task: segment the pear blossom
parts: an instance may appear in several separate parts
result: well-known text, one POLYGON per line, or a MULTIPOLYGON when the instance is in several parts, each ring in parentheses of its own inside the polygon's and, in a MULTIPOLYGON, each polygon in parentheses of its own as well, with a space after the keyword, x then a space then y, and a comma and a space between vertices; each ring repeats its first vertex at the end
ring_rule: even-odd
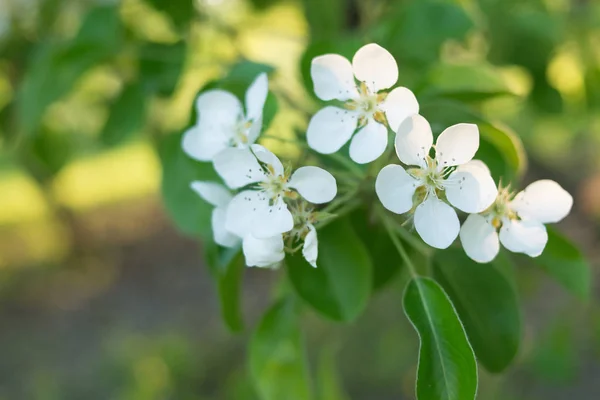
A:
POLYGON ((478 214, 471 214, 464 223, 460 231, 460 238, 464 249, 468 256, 477 262, 484 263, 492 261, 499 252, 500 242, 509 251, 526 254, 532 257, 537 257, 542 253, 548 240, 548 235, 544 224, 558 222, 568 215, 572 207, 573 197, 557 183, 551 180, 539 180, 532 183, 515 196, 508 188, 501 188, 493 205, 483 212, 478 214))
POLYGON ((415 228, 423 240, 433 247, 445 249, 455 240, 459 233, 460 225, 457 213, 451 206, 468 213, 476 213, 485 210, 493 203, 497 193, 497 188, 485 164, 478 160, 472 160, 479 146, 479 134, 477 126, 473 124, 459 124, 449 127, 440 134, 434 147, 431 128, 426 119, 420 115, 414 115, 406 119, 399 127, 395 143, 396 152, 399 159, 411 168, 406 169, 400 165, 392 164, 385 167, 379 172, 376 181, 376 193, 385 208, 397 214, 413 211, 415 228), (431 147, 435 148, 435 157, 429 156, 431 147))
POLYGON ((418 113, 419 105, 413 93, 405 87, 398 87, 389 92, 384 91, 396 84, 398 77, 398 68, 395 60, 389 52, 377 44, 372 43, 364 46, 355 53, 352 62, 339 54, 327 54, 313 58, 311 66, 311 74, 313 81, 315 94, 323 101, 337 100, 345 103, 342 108, 332 105, 324 107, 312 117, 307 130, 307 141, 309 146, 319 153, 330 154, 337 151, 352 138, 349 151, 350 157, 356 162, 362 164, 371 162, 383 154, 388 142, 387 124, 394 132, 406 117, 418 113), (358 127, 358 132, 352 137, 358 127))
POLYGON ((250 234, 259 239, 268 238, 290 231, 294 226, 294 218, 285 200, 294 200, 300 197, 314 204, 321 204, 331 201, 337 193, 336 180, 330 173, 318 167, 308 166, 299 168, 292 174, 289 170, 285 171, 283 165, 275 155, 261 145, 254 144, 247 149, 229 148, 218 154, 214 160, 214 168, 231 189, 242 189, 231 201, 226 213, 225 226, 228 231, 240 237, 245 237, 250 234))
MULTIPOLYGON (((305 201, 298 204, 294 204, 291 208, 295 223, 294 227, 291 231, 268 238, 257 238, 251 234, 247 235, 243 241, 243 250, 247 266, 274 268, 282 261, 285 256, 285 241, 290 244, 302 242, 301 246, 303 256, 309 264, 316 268, 318 255, 318 242, 316 229, 313 224, 318 221, 318 214, 308 207, 305 201)), ((288 248, 288 252, 294 252, 300 248, 300 246, 296 248, 288 248)))
POLYGON ((225 247, 235 247, 240 244, 241 238, 228 231, 225 226, 225 219, 228 207, 233 197, 228 189, 224 186, 215 182, 199 181, 193 181, 190 186, 201 198, 215 207, 212 212, 211 221, 214 241, 218 244, 225 247))
POLYGON ((182 141, 183 150, 191 157, 199 161, 212 161, 218 153, 230 147, 241 148, 246 148, 255 142, 259 135, 262 127, 263 108, 268 94, 268 79, 266 74, 262 72, 249 87, 245 95, 245 112, 239 99, 233 94, 227 91, 219 89, 210 90, 200 94, 196 101, 198 120, 196 124, 184 133, 182 141))

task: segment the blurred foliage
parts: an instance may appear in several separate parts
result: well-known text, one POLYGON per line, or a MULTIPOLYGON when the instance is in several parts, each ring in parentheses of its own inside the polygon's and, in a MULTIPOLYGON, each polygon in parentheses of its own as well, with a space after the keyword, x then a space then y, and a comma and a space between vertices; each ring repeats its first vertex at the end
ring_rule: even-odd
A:
MULTIPOLYGON (((582 180, 600 171, 597 153, 600 142, 600 3, 592 1, 546 0, 333 0, 329 1, 239 0, 129 0, 119 1, 37 0, 3 0, 0 9, 0 222, 13 230, 1 238, 0 266, 13 262, 9 250, 17 247, 14 263, 47 262, 56 253, 60 263, 70 254, 61 247, 77 246, 72 217, 77 204, 94 204, 155 193, 159 177, 154 163, 161 164, 163 205, 177 227, 190 237, 209 237, 210 210, 188 187, 193 179, 217 179, 212 167, 189 160, 180 150, 181 134, 194 118, 193 101, 199 91, 220 86, 242 97, 247 85, 260 72, 268 72, 272 83, 263 123, 268 135, 293 136, 305 128, 308 116, 316 107, 309 70, 312 57, 331 51, 349 57, 364 43, 374 41, 390 50, 400 64, 399 84, 413 88, 436 134, 455 122, 477 122, 483 137, 478 156, 486 160, 495 178, 518 185, 528 165, 524 148, 532 155, 532 162, 571 182, 567 185, 575 191, 582 180), (12 246, 14 237, 30 238, 28 245, 12 246), (24 230, 31 219, 39 225, 24 230), (41 252, 50 247, 62 250, 41 252)), ((515 304, 510 264, 481 270, 461 259, 449 267, 455 274, 434 264, 432 269, 463 319, 477 359, 490 371, 503 370, 516 356, 515 370, 558 383, 572 380, 577 371, 577 335, 557 322, 538 343, 523 343, 516 357, 521 326, 536 323, 521 319, 515 304), (494 346, 485 347, 477 336, 495 337, 494 346), (456 287, 466 285, 475 288, 465 298, 456 287), (497 321, 486 321, 487 308, 494 308, 497 321), (487 326, 501 325, 504 330, 485 333, 487 326), (498 292, 511 292, 501 302, 498 292)), ((321 268, 315 271, 293 256, 288 271, 289 284, 305 302, 332 319, 346 321, 362 318, 368 298, 394 290, 404 268, 386 234, 369 225, 370 215, 360 210, 352 219, 353 227, 330 225, 331 236, 345 236, 353 253, 344 263, 328 263, 324 253, 321 268), (304 274, 315 276, 321 287, 306 287, 304 274)), ((231 393, 217 395, 198 386, 199 361, 187 344, 175 340, 156 343, 136 339, 115 347, 117 354, 107 356, 105 388, 114 388, 98 398, 151 399, 256 398, 246 378, 232 377, 231 393)), ((328 354, 320 360, 315 385, 311 385, 295 303, 283 298, 265 314, 252 339, 250 371, 257 381, 256 390, 266 398, 282 398, 273 382, 301 388, 314 386, 322 399, 343 398, 344 376, 368 374, 361 360, 341 366, 341 384, 328 354), (287 374, 300 373, 301 382, 287 374)), ((577 296, 590 299, 590 270, 580 251, 564 236, 551 230, 547 253, 533 262, 577 296)), ((206 254, 219 290, 223 317, 231 331, 244 329, 241 305, 241 264, 236 256, 209 249, 206 254)), ((41 374, 30 398, 81 398, 81 387, 67 396, 53 378, 41 374)), ((382 350, 381 360, 389 356, 395 382, 400 374, 411 381, 404 392, 411 396, 414 365, 389 354, 402 351, 397 343, 382 350)), ((509 388, 480 387, 480 398, 506 398, 509 388)), ((429 286, 441 313, 452 313, 436 287, 429 286)), ((538 284, 526 283, 519 288, 524 298, 534 295, 538 284)), ((368 340, 375 342, 386 334, 370 327, 368 340)), ((401 331, 410 343, 412 331, 388 325, 387 332, 401 331)), ((385 309, 399 310, 400 299, 396 298, 385 309)), ((333 259, 347 250, 331 247, 333 259)), ((529 283, 527 272, 518 271, 519 279, 529 283)), ((585 315, 570 325, 587 324, 585 315)), ((280 152, 295 151, 279 143, 280 152)), ((327 230, 322 231, 322 242, 329 240, 327 230)), ((420 326, 422 334, 436 327, 420 326)), ((594 192, 589 202, 600 201, 594 192)))

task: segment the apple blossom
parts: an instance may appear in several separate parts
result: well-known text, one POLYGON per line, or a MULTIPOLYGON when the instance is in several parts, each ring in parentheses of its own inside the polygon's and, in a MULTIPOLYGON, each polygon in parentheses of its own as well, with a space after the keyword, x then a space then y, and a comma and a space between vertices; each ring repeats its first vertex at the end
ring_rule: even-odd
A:
POLYGON ((474 213, 483 211, 493 203, 497 193, 497 188, 485 164, 477 160, 472 160, 479 146, 479 134, 477 126, 473 124, 458 124, 450 127, 442 132, 433 146, 433 137, 430 125, 425 118, 417 114, 406 119, 399 127, 396 138, 395 146, 398 157, 405 164, 412 167, 406 169, 399 165, 392 164, 385 167, 379 172, 376 181, 376 192, 384 207, 393 212, 399 214, 414 210, 414 222, 416 230, 424 241, 433 247, 442 249, 448 247, 459 235, 460 225, 456 212, 451 205, 465 212, 474 213), (435 158, 429 155, 431 147, 435 148, 435 158))
POLYGON ((338 100, 344 102, 344 108, 331 105, 324 107, 312 117, 307 130, 307 140, 310 147, 319 153, 328 154, 334 153, 350 140, 354 132, 359 128, 350 145, 350 157, 357 163, 368 163, 376 159, 384 152, 388 142, 387 124, 394 132, 406 117, 418 113, 419 105, 413 93, 405 87, 398 87, 388 93, 383 90, 391 88, 398 80, 398 68, 393 57, 388 51, 376 44, 372 43, 364 46, 355 53, 351 64, 349 60, 338 54, 327 54, 314 58, 311 65, 311 74, 314 85, 315 94, 323 101, 338 100))
POLYGON ((199 161, 212 161, 218 153, 229 147, 246 148, 257 140, 262 126, 263 109, 268 93, 268 81, 266 73, 262 73, 252 82, 245 95, 245 113, 239 100, 233 93, 218 89, 210 90, 200 94, 196 101, 196 107, 198 118, 197 124, 185 132, 182 141, 183 150, 191 157, 199 161))
POLYGON ((572 196, 557 183, 551 180, 540 180, 532 183, 515 196, 508 188, 501 188, 493 205, 480 214, 470 214, 460 230, 460 239, 467 256, 480 263, 490 262, 498 254, 501 242, 504 247, 513 252, 526 254, 532 257, 538 257, 543 251, 548 239, 548 235, 544 224, 559 222, 570 212, 573 202, 572 196))

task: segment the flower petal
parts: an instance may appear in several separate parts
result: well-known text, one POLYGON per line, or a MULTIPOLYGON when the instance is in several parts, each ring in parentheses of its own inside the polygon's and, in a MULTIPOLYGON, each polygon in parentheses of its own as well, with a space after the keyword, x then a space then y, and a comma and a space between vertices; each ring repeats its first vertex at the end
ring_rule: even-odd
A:
POLYGON ((242 247, 246 262, 246 265, 250 267, 271 267, 275 264, 283 260, 285 256, 283 239, 281 235, 277 235, 269 238, 257 238, 251 235, 248 235, 244 238, 242 247))
POLYGON ((266 238, 292 230, 294 223, 293 216, 289 210, 287 204, 280 198, 274 205, 263 208, 257 208, 251 232, 256 238, 266 238))
POLYGON ((388 142, 387 127, 371 119, 367 123, 367 125, 360 129, 351 141, 349 152, 350 158, 357 163, 362 164, 368 163, 375 160, 383 154, 387 146, 388 142))
POLYGON ((271 205, 266 195, 260 191, 247 190, 241 192, 234 197, 228 206, 225 226, 228 231, 238 236, 243 237, 250 233, 258 238, 264 238, 274 236, 289 231, 293 228, 293 217, 287 206, 281 197, 274 205, 271 205))
POLYGON ((458 167, 444 182, 445 191, 448 201, 455 207, 467 213, 478 213, 483 211, 493 204, 497 196, 498 192, 496 185, 488 169, 483 167, 478 163, 469 162, 458 167))
POLYGON ((413 206, 413 196, 415 191, 419 184, 418 180, 409 175, 400 165, 391 164, 385 167, 379 172, 376 181, 375 189, 379 199, 385 208, 397 214, 401 214, 410 210, 413 206))
POLYGON ((433 144, 433 136, 430 125, 426 119, 420 115, 416 114, 406 118, 400 125, 397 131, 395 142, 395 146, 396 152, 400 160, 405 164, 426 167, 426 159, 433 144))
POLYGON ((227 207, 216 207, 212 213, 211 222, 213 233, 213 237, 215 242, 220 245, 226 247, 235 247, 240 243, 241 239, 237 236, 233 234, 226 230, 225 226, 227 207))
POLYGON ((190 157, 196 160, 205 162, 212 161, 216 154, 227 148, 230 139, 234 131, 227 131, 219 129, 214 129, 214 126, 209 124, 200 124, 190 128, 183 134, 182 141, 182 147, 185 153, 190 157))
POLYGON ((358 93, 351 64, 347 59, 337 54, 326 54, 313 58, 311 65, 311 75, 316 96, 322 100, 327 101, 335 99, 343 101, 358 98, 358 93))
POLYGON ((308 201, 315 204, 321 204, 331 201, 336 196, 337 190, 336 180, 329 172, 321 168, 313 166, 305 166, 296 170, 291 177, 288 186, 297 190, 302 197, 308 201))
POLYGON ((214 157, 213 164, 216 171, 230 188, 235 189, 248 185, 248 184, 258 182, 264 179, 264 173, 256 158, 249 149, 227 148, 214 157))
POLYGON ((436 158, 440 168, 465 164, 473 158, 479 147, 479 133, 477 125, 474 124, 460 123, 447 128, 440 135, 437 139, 436 146, 436 158))
POLYGON ((225 226, 226 230, 240 237, 244 237, 248 234, 253 231, 254 227, 258 220, 258 215, 262 215, 261 211, 265 210, 269 208, 269 200, 262 191, 246 190, 239 193, 232 199, 227 208, 226 221, 225 226))
POLYGON ((414 218, 415 228, 423 240, 432 247, 443 249, 449 247, 459 234, 460 226, 458 216, 453 208, 440 200, 435 195, 429 195, 427 199, 416 208, 414 218))
POLYGON ((216 207, 226 207, 232 199, 232 196, 228 189, 223 185, 215 182, 203 181, 193 181, 190 186, 201 198, 210 204, 216 207))
POLYGON ((491 261, 495 258, 499 251, 500 246, 498 234, 495 228, 482 216, 478 214, 470 214, 463 224, 460 230, 460 238, 463 248, 468 256, 475 261, 481 263, 487 263, 491 261))
POLYGON ((318 268, 316 263, 318 256, 318 243, 317 234, 316 230, 312 224, 308 224, 309 231, 304 240, 303 248, 302 253, 307 262, 315 268, 318 268))
POLYGON ((250 145, 256 142, 256 141, 260 135, 263 125, 263 118, 262 114, 257 117, 251 122, 250 121, 250 126, 247 131, 247 144, 250 145))
POLYGON ((254 80, 247 90, 245 95, 246 113, 246 119, 254 121, 261 117, 262 117, 264 105, 268 94, 268 79, 266 73, 261 73, 254 80))
POLYGON ((233 125, 237 123, 243 114, 242 105, 239 99, 231 93, 220 89, 213 89, 200 94, 196 100, 196 107, 199 121, 210 121, 214 125, 233 125))
POLYGON ((251 145, 251 149, 254 154, 258 160, 272 167, 275 174, 279 176, 284 175, 284 168, 280 160, 270 151, 263 146, 256 144, 251 145))
POLYGON ((408 117, 419 113, 419 104, 413 92, 404 87, 399 87, 392 90, 387 96, 384 102, 380 107, 385 113, 390 128, 395 132, 397 131, 401 123, 408 117))
POLYGON ((356 129, 358 116, 355 112, 332 106, 327 106, 317 112, 310 120, 307 130, 307 140, 309 147, 318 152, 324 154, 330 154, 339 150, 350 138, 356 129))
POLYGON ((520 221, 504 219, 502 227, 500 231, 500 240, 507 249, 513 252, 520 253, 524 253, 532 257, 537 257, 542 253, 548 240, 548 235, 545 226, 539 222, 531 220, 524 220, 520 221))
POLYGON ((554 223, 563 219, 570 211, 573 204, 573 197, 557 183, 551 180, 539 180, 532 183, 519 193, 511 203, 511 208, 517 212, 521 218, 528 219, 532 219, 542 223, 554 223))
POLYGON ((398 76, 398 68, 394 57, 384 48, 374 43, 370 43, 360 48, 355 54, 353 58, 352 65, 355 77, 360 81, 365 82, 370 91, 374 93, 391 87, 397 82, 398 76))

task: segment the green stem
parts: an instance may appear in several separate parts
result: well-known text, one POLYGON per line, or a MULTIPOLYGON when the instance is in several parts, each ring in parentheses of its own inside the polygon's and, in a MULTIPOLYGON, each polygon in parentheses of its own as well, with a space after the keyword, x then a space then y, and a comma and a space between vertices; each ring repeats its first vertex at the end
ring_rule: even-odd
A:
POLYGON ((410 273, 413 278, 419 276, 407 253, 399 239, 397 233, 389 220, 389 217, 385 215, 381 209, 378 209, 378 213, 381 221, 383 222, 394 245, 402 258, 408 267, 410 273))
POLYGON ((365 172, 360 168, 355 163, 348 159, 337 153, 334 153, 326 155, 337 162, 341 164, 345 167, 355 175, 361 179, 361 180, 365 178, 365 172))

